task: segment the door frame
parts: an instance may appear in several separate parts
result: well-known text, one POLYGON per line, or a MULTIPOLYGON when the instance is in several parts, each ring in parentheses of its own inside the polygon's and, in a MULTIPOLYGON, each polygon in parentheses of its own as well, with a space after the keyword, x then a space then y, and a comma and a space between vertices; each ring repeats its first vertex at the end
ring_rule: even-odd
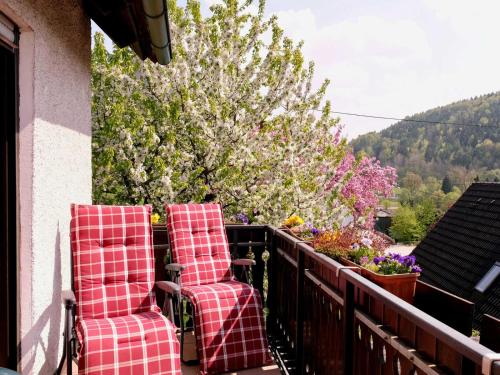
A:
POLYGON ((18 242, 17 238, 18 232, 18 211, 19 201, 17 185, 18 170, 18 162, 19 106, 19 28, 14 25, 14 43, 12 44, 0 40, 0 48, 8 50, 13 53, 14 93, 13 112, 14 122, 8 126, 14 126, 14 129, 9 130, 6 137, 8 157, 7 164, 7 179, 5 188, 6 192, 6 205, 4 214, 7 221, 5 237, 2 242, 6 245, 7 251, 7 275, 4 276, 7 283, 7 295, 8 305, 7 309, 8 325, 5 339, 7 343, 7 361, 6 366, 11 369, 16 370, 18 361, 18 313, 18 242))

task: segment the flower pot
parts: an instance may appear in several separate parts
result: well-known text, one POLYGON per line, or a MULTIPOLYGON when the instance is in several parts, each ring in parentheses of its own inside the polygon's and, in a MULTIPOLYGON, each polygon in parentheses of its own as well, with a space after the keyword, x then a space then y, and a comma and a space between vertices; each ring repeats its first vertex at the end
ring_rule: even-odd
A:
POLYGON ((421 275, 418 273, 411 273, 388 275, 379 274, 365 268, 345 258, 341 258, 341 263, 348 266, 355 266, 359 267, 361 271, 361 275, 395 295, 411 304, 415 301, 414 300, 417 279, 421 275))

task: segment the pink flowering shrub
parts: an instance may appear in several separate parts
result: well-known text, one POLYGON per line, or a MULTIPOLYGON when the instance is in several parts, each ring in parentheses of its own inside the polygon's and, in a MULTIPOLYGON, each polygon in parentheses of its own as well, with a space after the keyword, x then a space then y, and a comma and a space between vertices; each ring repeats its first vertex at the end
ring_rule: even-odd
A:
POLYGON ((355 222, 358 222, 360 218, 365 218, 364 225, 367 228, 372 228, 374 224, 374 214, 381 197, 389 197, 392 193, 397 181, 397 176, 396 169, 388 166, 382 167, 379 160, 365 156, 357 163, 354 155, 349 151, 343 159, 337 170, 335 177, 330 182, 327 188, 332 188, 337 184, 343 180, 347 180, 341 190, 342 197, 352 203, 353 214, 355 222))

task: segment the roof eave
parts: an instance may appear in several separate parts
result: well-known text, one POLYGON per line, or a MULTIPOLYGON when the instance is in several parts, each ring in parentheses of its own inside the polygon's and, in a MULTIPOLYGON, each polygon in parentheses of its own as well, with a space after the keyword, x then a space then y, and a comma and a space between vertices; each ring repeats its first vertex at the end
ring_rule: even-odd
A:
POLYGON ((121 48, 129 46, 143 61, 147 58, 154 62, 166 65, 170 62, 172 55, 167 3, 163 0, 109 0, 104 2, 97 0, 81 0, 82 5, 86 12, 103 31, 121 48), (161 12, 151 14, 149 11, 161 8, 161 12), (156 16, 152 21, 150 16, 156 16))

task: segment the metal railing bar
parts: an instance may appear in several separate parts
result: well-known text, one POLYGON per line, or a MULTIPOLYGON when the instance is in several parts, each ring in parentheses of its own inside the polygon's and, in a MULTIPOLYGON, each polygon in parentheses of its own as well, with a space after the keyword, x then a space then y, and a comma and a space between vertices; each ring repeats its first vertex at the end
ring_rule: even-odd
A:
POLYGON ((153 245, 153 248, 159 250, 169 250, 170 247, 169 244, 161 244, 159 245, 153 245))
POLYGON ((250 230, 257 229, 266 229, 270 227, 268 225, 258 224, 225 224, 225 227, 229 229, 246 229, 250 231, 250 230))
POLYGON ((248 241, 250 242, 229 242, 229 246, 232 247, 232 246, 245 247, 264 247, 266 246, 266 242, 254 242, 248 241))

